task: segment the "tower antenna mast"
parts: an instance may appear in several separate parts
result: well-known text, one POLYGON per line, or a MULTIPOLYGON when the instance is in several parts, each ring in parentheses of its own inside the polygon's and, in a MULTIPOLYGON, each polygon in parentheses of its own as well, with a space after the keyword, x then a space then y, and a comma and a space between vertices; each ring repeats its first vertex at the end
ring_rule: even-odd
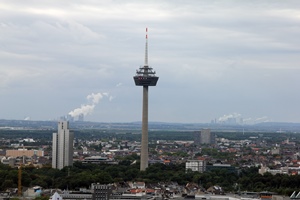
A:
POLYGON ((146 28, 146 36, 145 51, 145 61, 144 65, 145 67, 148 66, 148 28, 146 28))

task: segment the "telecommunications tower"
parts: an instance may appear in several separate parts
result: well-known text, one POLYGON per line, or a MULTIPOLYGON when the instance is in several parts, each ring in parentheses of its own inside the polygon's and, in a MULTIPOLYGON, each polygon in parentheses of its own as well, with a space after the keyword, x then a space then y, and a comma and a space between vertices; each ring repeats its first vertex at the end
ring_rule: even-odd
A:
POLYGON ((155 73, 152 68, 148 66, 148 32, 146 27, 146 34, 145 55, 145 61, 144 66, 139 68, 136 72, 136 75, 132 78, 134 78, 135 84, 137 86, 143 86, 143 96, 142 117, 142 132, 141 151, 140 171, 145 171, 145 170, 148 166, 148 86, 156 86, 159 77, 156 76, 155 73))

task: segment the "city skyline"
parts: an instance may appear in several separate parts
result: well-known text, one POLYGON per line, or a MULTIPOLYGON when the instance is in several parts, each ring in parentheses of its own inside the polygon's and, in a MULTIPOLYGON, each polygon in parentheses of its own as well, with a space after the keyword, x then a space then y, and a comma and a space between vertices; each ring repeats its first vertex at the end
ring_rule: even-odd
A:
POLYGON ((273 121, 278 122, 300 122, 300 115, 297 110, 300 95, 297 91, 300 80, 297 76, 300 72, 299 59, 300 41, 299 16, 300 4, 293 0, 283 1, 265 1, 237 2, 229 0, 221 1, 144 1, 80 1, 72 2, 50 1, 38 2, 30 0, 25 2, 3 1, 0 8, 0 96, 0 119, 57 120, 62 116, 70 114, 77 116, 84 113, 84 120, 99 122, 127 122, 140 121, 140 111, 142 99, 138 88, 132 84, 133 72, 143 64, 145 27, 149 28, 150 41, 149 46, 149 65, 158 71, 161 78, 158 87, 150 91, 149 121, 195 123, 216 121, 225 122, 229 119, 241 118, 253 122, 273 121))

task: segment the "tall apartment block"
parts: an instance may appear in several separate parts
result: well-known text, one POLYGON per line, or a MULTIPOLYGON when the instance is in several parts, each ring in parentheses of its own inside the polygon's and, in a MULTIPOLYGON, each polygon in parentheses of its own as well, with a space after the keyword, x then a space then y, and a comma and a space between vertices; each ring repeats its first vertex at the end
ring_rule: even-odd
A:
POLYGON ((69 122, 67 121, 62 121, 58 122, 58 129, 57 133, 53 133, 52 156, 52 168, 62 169, 66 166, 72 166, 73 162, 73 147, 74 133, 69 131, 69 122))
POLYGON ((215 134, 213 133, 211 133, 210 129, 201 129, 203 130, 194 132, 194 144, 199 146, 201 144, 215 144, 215 134))

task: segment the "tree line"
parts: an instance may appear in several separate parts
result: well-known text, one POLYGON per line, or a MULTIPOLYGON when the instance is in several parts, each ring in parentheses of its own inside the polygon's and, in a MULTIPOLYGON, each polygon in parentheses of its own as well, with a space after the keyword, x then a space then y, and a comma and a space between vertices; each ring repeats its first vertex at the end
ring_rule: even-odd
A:
MULTIPOLYGON (((122 130, 124 131, 109 129, 84 129, 80 130, 76 129, 77 130, 71 130, 75 133, 75 138, 79 140, 87 140, 110 139, 114 138, 120 140, 139 141, 141 137, 140 131, 134 130, 122 130)), ((227 132, 217 131, 215 133, 218 138, 225 138, 231 140, 241 140, 248 139, 251 137, 261 137, 271 143, 277 143, 289 138, 290 141, 298 142, 300 138, 300 135, 296 133, 288 133, 266 132, 262 133, 258 132, 227 132)), ((3 143, 8 143, 7 139, 11 143, 18 143, 20 138, 32 138, 37 141, 43 144, 49 144, 52 140, 52 133, 57 131, 55 130, 0 130, 0 145, 3 145, 3 143)), ((191 131, 175 130, 171 131, 163 130, 157 130, 155 131, 149 131, 149 141, 165 140, 170 141, 180 140, 187 141, 193 140, 194 138, 193 133, 196 131, 191 131)), ((38 146, 38 143, 33 144, 38 146)))
MULTIPOLYGON (((175 164, 165 165, 160 163, 152 164, 144 171, 139 171, 139 162, 132 164, 134 157, 129 156, 117 165, 100 164, 84 164, 80 162, 75 162, 72 167, 66 167, 61 170, 51 168, 51 166, 45 166, 41 168, 36 168, 33 166, 26 166, 22 167, 22 186, 27 187, 40 186, 44 188, 77 189, 83 187, 88 188, 94 182, 105 184, 116 182, 133 181, 143 181, 147 183, 167 182, 171 181, 176 182, 181 185, 185 185, 191 182, 196 183, 207 189, 211 186, 217 185, 222 187, 226 192, 253 191, 255 192, 266 191, 274 192, 285 195, 290 195, 293 191, 297 190, 300 183, 300 175, 296 175, 292 176, 281 174, 274 175, 267 173, 263 175, 258 174, 258 168, 254 167, 242 169, 237 173, 230 172, 224 169, 211 171, 202 173, 189 171, 185 171, 185 164, 175 164)), ((18 180, 18 169, 10 167, 6 165, 0 164, 0 190, 4 191, 9 188, 17 188, 18 180)))

